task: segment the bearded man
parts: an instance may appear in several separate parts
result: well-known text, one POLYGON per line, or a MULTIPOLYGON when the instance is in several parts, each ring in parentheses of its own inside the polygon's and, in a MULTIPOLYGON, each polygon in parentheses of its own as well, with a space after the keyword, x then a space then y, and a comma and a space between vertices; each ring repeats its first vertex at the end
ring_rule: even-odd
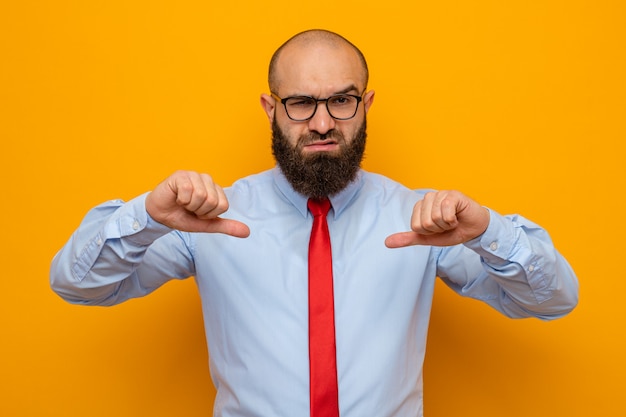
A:
POLYGON ((168 280, 195 276, 201 297, 212 377, 217 391, 214 416, 422 417, 422 370, 431 305, 436 276, 460 294, 482 300, 507 317, 553 319, 566 315, 577 303, 578 287, 575 275, 542 228, 520 216, 502 216, 457 191, 417 191, 360 168, 366 141, 366 116, 374 101, 374 91, 368 90, 368 63, 359 49, 340 35, 322 30, 310 30, 290 38, 273 55, 269 71, 270 94, 261 95, 261 104, 273 129, 272 148, 277 167, 242 179, 225 189, 214 183, 209 175, 185 171, 176 172, 148 193, 127 202, 108 202, 91 211, 65 247, 52 260, 51 287, 68 302, 92 305, 110 305, 150 293, 168 280))

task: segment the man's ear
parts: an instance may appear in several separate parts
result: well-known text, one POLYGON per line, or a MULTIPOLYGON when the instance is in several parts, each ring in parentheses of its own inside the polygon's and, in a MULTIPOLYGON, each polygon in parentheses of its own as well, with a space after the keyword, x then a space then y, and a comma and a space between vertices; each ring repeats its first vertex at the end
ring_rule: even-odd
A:
POLYGON ((261 105, 267 116, 271 125, 273 122, 275 113, 276 101, 274 98, 267 94, 261 94, 260 101, 261 105))
POLYGON ((369 90, 363 97, 364 108, 366 112, 368 111, 374 100, 375 92, 374 90, 369 90))

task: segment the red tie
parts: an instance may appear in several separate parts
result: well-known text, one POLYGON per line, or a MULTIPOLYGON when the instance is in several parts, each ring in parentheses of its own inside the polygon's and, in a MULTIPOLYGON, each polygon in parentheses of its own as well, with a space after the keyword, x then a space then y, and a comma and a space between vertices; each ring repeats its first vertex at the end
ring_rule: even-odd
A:
POLYGON ((310 417, 339 417, 335 337, 333 287, 332 262, 330 239, 326 216, 331 207, 329 199, 318 200, 310 199, 308 203, 308 207, 314 217, 309 247, 309 346, 310 368, 310 417))

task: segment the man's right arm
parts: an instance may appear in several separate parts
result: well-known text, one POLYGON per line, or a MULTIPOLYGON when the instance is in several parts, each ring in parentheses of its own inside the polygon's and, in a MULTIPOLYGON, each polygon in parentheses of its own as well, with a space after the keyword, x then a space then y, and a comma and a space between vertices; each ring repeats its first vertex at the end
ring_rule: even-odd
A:
POLYGON ((119 200, 107 202, 94 208, 86 215, 81 224, 61 250, 57 253, 52 262, 50 276, 52 289, 68 302, 89 305, 113 305, 129 299, 146 295, 172 278, 183 278, 193 275, 193 265, 188 248, 188 235, 177 232, 168 227, 153 220, 145 209, 146 194, 125 203, 119 200))
POLYGON ((189 249, 190 232, 222 233, 238 237, 247 237, 250 232, 248 226, 238 221, 218 217, 228 209, 228 201, 221 187, 214 183, 209 175, 188 171, 178 171, 159 184, 152 192, 125 203, 119 201, 106 203, 93 209, 86 217, 79 228, 53 260, 51 270, 51 285, 55 292, 69 302, 94 305, 112 305, 128 299, 145 295, 157 288, 171 278, 185 278, 194 274, 193 259, 189 249))

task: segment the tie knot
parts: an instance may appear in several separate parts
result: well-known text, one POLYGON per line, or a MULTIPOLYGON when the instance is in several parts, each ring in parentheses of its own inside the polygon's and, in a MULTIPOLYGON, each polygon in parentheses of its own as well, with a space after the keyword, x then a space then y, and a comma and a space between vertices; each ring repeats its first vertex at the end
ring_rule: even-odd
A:
POLYGON ((321 215, 326 216, 330 209, 331 205, 330 201, 327 197, 322 199, 308 199, 308 208, 314 217, 321 216, 321 215))

